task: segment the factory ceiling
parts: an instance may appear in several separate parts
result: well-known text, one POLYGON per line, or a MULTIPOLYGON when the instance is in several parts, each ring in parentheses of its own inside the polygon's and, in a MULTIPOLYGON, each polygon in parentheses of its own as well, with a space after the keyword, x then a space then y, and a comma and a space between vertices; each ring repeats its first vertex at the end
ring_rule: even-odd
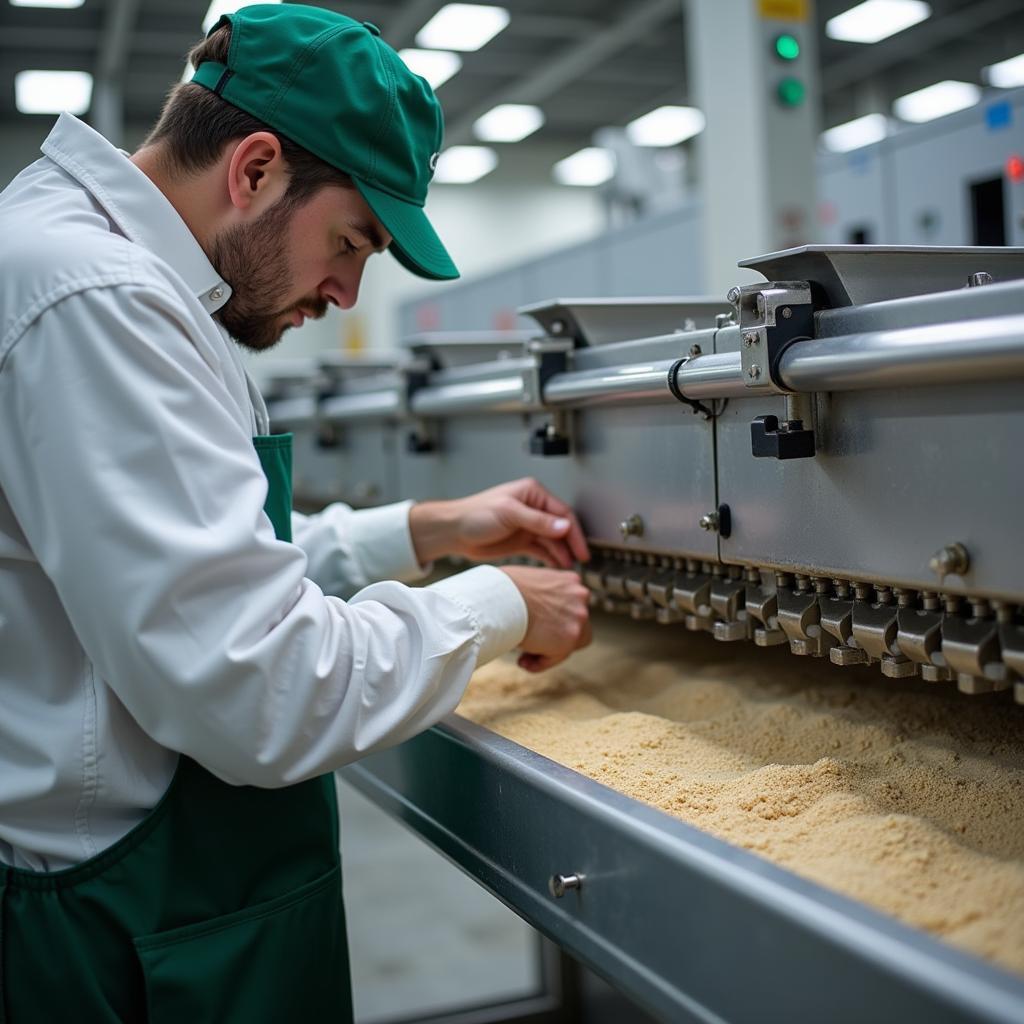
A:
MULTIPOLYGON (((687 103, 684 0, 505 0, 513 16, 508 26, 479 51, 463 54, 463 69, 438 89, 447 117, 449 142, 471 142, 473 120, 498 103, 523 102, 541 105, 548 120, 533 138, 569 151, 590 143, 593 132, 603 125, 620 125, 662 104, 687 103)), ((86 0, 81 7, 69 10, 17 7, 0 0, 0 131, 27 118, 15 110, 14 73, 24 69, 80 70, 117 76, 123 85, 128 134, 135 137, 157 114, 168 87, 180 78, 185 54, 198 37, 209 0, 86 0)), ((886 109, 893 98, 945 78, 981 83, 980 68, 1024 51, 1024 4, 1019 0, 930 0, 934 12, 929 20, 874 45, 837 42, 824 36, 824 22, 852 5, 853 0, 818 0, 815 13, 822 78, 824 128, 871 110, 886 109)), ((443 4, 443 0, 329 0, 319 4, 380 25, 385 38, 397 48, 413 45, 416 32, 443 4)), ((729 61, 729 39, 721 40, 721 60, 729 61)))

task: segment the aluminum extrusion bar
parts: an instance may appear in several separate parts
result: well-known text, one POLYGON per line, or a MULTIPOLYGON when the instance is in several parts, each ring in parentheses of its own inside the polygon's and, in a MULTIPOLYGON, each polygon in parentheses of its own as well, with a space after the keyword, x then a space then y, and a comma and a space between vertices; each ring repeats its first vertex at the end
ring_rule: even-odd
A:
POLYGON ((1024 982, 863 905, 807 881, 453 715, 441 725, 397 747, 374 754, 343 770, 343 775, 379 806, 396 816, 533 925, 667 1021, 745 1024, 770 1020, 798 1024, 927 1021, 931 1024, 1017 1024, 1024 1016, 1024 982), (556 898, 558 876, 579 875, 582 885, 556 898))
POLYGON ((1024 314, 861 334, 795 343, 780 357, 779 374, 785 386, 797 392, 846 391, 941 385, 1024 377, 1024 314))
POLYGON ((522 375, 506 377, 462 383, 426 387, 414 393, 410 401, 411 410, 415 415, 435 417, 482 412, 519 412, 528 411, 534 407, 526 400, 522 375))
POLYGON ((321 403, 320 412, 323 418, 334 423, 368 420, 393 419, 399 417, 403 411, 403 402, 398 389, 339 395, 326 399, 321 403))

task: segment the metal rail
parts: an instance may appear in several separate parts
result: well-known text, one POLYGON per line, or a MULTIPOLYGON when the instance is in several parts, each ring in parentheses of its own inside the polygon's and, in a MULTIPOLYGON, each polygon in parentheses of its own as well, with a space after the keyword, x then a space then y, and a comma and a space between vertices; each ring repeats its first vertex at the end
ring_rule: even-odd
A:
POLYGON ((404 410, 399 390, 395 388, 370 392, 340 395, 324 400, 320 410, 322 416, 329 421, 336 423, 365 420, 398 418, 404 410))
POLYGON ((806 881, 453 715, 441 725, 400 746, 371 755, 342 773, 376 804, 396 816, 533 925, 667 1021, 745 1024, 770 1020, 798 1024, 927 1021, 931 1024, 1016 1024, 1024 1018, 1024 979, 1016 978, 856 902, 806 881))
POLYGON ((522 375, 517 376, 425 387, 414 393, 410 401, 411 410, 415 415, 432 417, 483 412, 516 412, 529 411, 533 405, 527 401, 522 375))

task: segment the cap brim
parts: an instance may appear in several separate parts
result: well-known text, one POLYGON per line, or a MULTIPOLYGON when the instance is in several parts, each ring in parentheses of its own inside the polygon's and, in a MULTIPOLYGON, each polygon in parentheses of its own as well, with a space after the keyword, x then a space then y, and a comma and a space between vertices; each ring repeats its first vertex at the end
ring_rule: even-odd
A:
POLYGON ((358 179, 353 179, 358 190, 376 216, 392 237, 390 251, 400 263, 417 276, 434 280, 451 280, 460 277, 459 272, 427 217, 423 208, 379 190, 358 179))

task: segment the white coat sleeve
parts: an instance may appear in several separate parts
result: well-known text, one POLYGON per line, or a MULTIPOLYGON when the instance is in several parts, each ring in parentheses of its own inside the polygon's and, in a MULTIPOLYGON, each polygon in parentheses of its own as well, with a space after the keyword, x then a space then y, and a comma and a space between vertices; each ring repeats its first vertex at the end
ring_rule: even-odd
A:
POLYGON ((293 542, 303 549, 308 559, 307 575, 329 594, 348 597, 369 584, 381 580, 413 581, 424 577, 426 568, 421 566, 416 558, 409 527, 409 512, 414 502, 406 501, 376 508, 355 510, 342 503, 336 503, 313 515, 292 513, 293 542))
POLYGON ((519 644, 526 629, 526 607, 508 576, 490 567, 478 567, 435 586, 412 590, 397 582, 378 583, 347 603, 326 595, 306 577, 306 557, 298 546, 278 541, 262 509, 267 488, 246 427, 217 369, 200 356, 177 298, 159 288, 121 285, 72 294, 41 314, 0 364, 0 480, 25 536, 60 598, 94 672, 155 742, 190 756, 228 782, 271 787, 291 784, 338 767, 374 749, 410 737, 454 709, 475 666, 519 644))

